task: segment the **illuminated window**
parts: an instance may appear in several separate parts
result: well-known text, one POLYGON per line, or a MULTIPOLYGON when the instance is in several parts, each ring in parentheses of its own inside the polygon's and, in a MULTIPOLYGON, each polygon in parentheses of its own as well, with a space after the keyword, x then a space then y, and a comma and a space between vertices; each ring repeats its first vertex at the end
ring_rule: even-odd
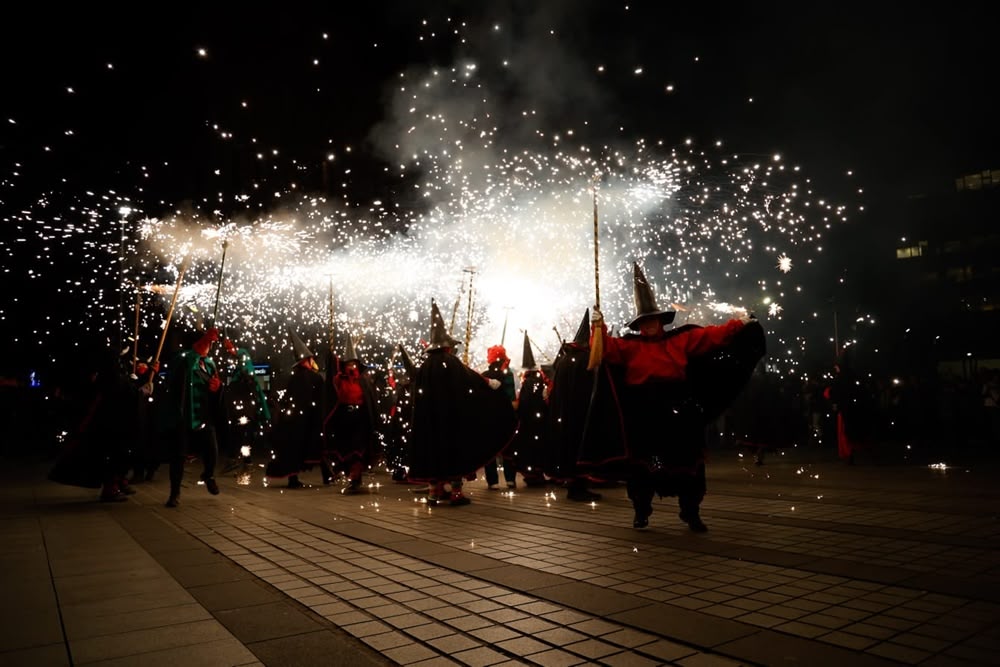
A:
POLYGON ((897 248, 896 253, 897 259, 902 259, 923 256, 927 247, 927 241, 920 241, 917 245, 899 248, 897 248))

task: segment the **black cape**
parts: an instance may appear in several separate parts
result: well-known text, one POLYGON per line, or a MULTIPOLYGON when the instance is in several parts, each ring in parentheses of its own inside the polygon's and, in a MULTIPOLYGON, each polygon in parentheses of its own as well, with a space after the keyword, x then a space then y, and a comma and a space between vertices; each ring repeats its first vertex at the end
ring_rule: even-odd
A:
MULTIPOLYGON (((672 382, 626 385, 622 368, 609 368, 602 364, 590 405, 581 448, 580 463, 596 477, 619 478, 626 476, 631 465, 639 464, 694 473, 704 456, 704 434, 706 426, 719 418, 745 387, 766 349, 763 327, 753 320, 738 331, 728 345, 688 360, 685 379, 672 382), (610 387, 601 385, 605 377, 610 387), (611 418, 612 426, 603 422, 611 418)), ((666 333, 670 337, 697 326, 687 325, 666 333)))
POLYGON ((429 351, 425 361, 417 370, 413 381, 414 401, 408 478, 417 482, 442 481, 473 477, 479 468, 505 448, 510 441, 517 424, 516 414, 504 391, 491 389, 486 379, 466 366, 452 354, 444 350, 429 351))

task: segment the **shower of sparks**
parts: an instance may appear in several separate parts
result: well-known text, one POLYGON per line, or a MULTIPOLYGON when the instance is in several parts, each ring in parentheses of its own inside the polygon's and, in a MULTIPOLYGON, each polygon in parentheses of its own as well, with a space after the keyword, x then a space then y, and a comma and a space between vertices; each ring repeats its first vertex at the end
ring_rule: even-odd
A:
MULTIPOLYGON (((533 141, 505 137, 489 101, 489 83, 476 62, 464 61, 449 69, 400 73, 395 103, 409 120, 396 145, 396 173, 407 194, 363 202, 305 194, 293 183, 274 194, 281 207, 229 217, 218 211, 178 210, 143 198, 143 193, 88 192, 68 202, 53 194, 41 195, 30 209, 3 215, 18 231, 0 250, 15 254, 29 235, 38 254, 25 277, 27 283, 57 280, 63 307, 32 334, 40 347, 54 334, 86 330, 131 343, 134 334, 128 312, 137 297, 141 303, 140 357, 150 356, 161 333, 181 264, 188 261, 171 326, 183 330, 215 324, 257 357, 290 363, 289 329, 297 332, 315 351, 329 340, 330 311, 341 346, 349 334, 358 340, 358 352, 369 364, 385 366, 398 342, 417 352, 429 332, 431 300, 435 298, 460 341, 471 331, 470 366, 483 367, 487 348, 500 340, 502 330, 571 331, 595 298, 592 223, 595 191, 600 231, 601 306, 608 323, 620 325, 633 316, 631 262, 642 263, 659 302, 678 309, 677 323, 712 323, 747 312, 765 311, 759 297, 765 287, 784 303, 768 302, 767 317, 810 311, 807 286, 799 282, 774 288, 774 266, 784 275, 813 261, 830 226, 846 219, 847 207, 824 200, 798 167, 788 167, 781 157, 761 161, 690 141, 672 148, 640 137, 605 145, 573 145, 574 131, 550 132, 537 127, 533 141), (213 322, 223 244, 227 249, 217 320, 213 322), (475 281, 467 281, 464 267, 475 267, 475 281)), ((554 359, 559 340, 536 339, 542 359, 554 359)), ((774 349, 787 349, 790 364, 806 342, 793 336, 774 349)), ((322 153, 348 175, 348 149, 322 153)), ((280 148, 260 148, 259 156, 278 159, 280 148)), ((216 136, 227 141, 234 136, 220 124, 216 136)), ((195 47, 198 58, 208 57, 205 47, 195 47)))

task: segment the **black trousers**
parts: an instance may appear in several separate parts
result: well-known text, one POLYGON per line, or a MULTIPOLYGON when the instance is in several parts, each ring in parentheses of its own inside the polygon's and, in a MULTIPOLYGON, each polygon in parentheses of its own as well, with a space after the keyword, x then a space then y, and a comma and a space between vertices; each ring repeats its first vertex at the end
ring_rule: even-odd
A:
POLYGON ((201 429, 193 429, 181 428, 175 441, 173 450, 170 454, 169 461, 170 492, 173 497, 179 495, 187 454, 193 453, 201 456, 203 463, 203 471, 200 478, 204 481, 213 478, 218 456, 218 445, 215 427, 205 424, 201 429))
POLYGON ((627 493, 636 510, 649 510, 654 495, 667 496, 677 496, 681 513, 690 516, 697 516, 706 491, 705 463, 698 463, 692 472, 684 471, 655 469, 651 470, 646 465, 638 465, 633 468, 627 480, 627 493))

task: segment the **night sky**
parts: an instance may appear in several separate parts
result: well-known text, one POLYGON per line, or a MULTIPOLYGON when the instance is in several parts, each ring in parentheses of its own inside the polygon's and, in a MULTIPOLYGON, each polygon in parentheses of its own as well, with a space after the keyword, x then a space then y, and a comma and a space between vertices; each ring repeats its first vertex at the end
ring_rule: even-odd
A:
MULTIPOLYGON (((0 144, 0 236, 8 256, 1 339, 25 358, 43 360, 53 345, 65 345, 73 325, 37 328, 41 312, 65 297, 46 291, 80 264, 61 260, 32 231, 47 216, 62 222, 85 208, 94 224, 115 222, 124 204, 154 218, 180 209, 198 211, 216 221, 275 210, 294 193, 321 193, 348 208, 386 199, 407 210, 419 207, 407 180, 392 171, 409 139, 395 89, 403 72, 410 80, 433 70, 462 72, 471 62, 490 99, 491 121, 506 148, 534 150, 558 141, 591 146, 634 144, 637 137, 675 147, 688 140, 765 160, 776 154, 803 167, 822 191, 853 206, 849 225, 870 225, 857 203, 891 202, 913 193, 948 189, 956 176, 1000 166, 1000 131, 990 99, 996 78, 990 23, 984 16, 951 16, 954 5, 887 16, 819 8, 783 10, 755 5, 679 7, 674 3, 573 2, 493 3, 389 2, 336 10, 220 8, 174 5, 143 15, 74 9, 58 12, 30 11, 0 28, 4 68, 0 144), (25 279, 26 271, 43 262, 54 261, 45 278, 25 279)), ((437 101, 451 119, 469 109, 444 96, 437 101)))

